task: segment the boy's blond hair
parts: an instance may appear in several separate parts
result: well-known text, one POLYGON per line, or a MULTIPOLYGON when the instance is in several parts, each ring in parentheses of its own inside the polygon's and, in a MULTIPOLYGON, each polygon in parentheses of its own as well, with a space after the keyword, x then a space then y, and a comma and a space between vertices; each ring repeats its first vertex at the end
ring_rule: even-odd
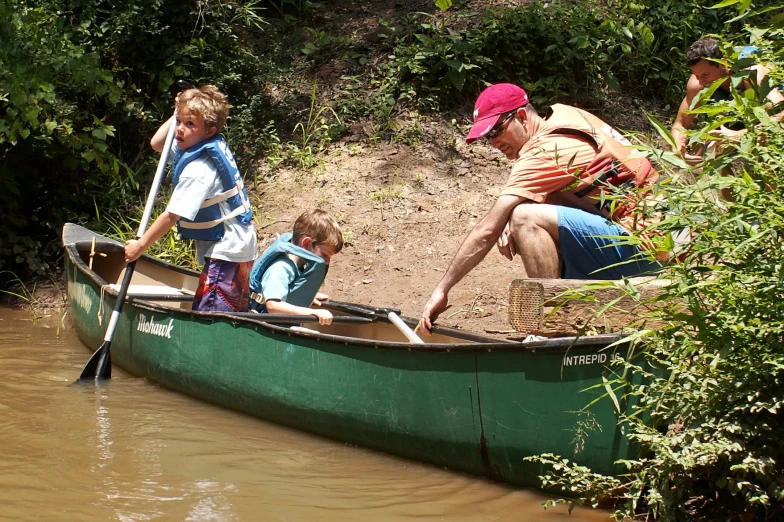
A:
POLYGON ((324 245, 333 247, 336 254, 342 250, 343 244, 343 237, 342 232, 336 220, 325 211, 318 209, 315 209, 302 213, 294 223, 292 243, 299 245, 304 236, 310 237, 313 241, 313 246, 324 245))
POLYGON ((213 126, 217 128, 216 132, 220 132, 224 125, 227 119, 229 110, 231 107, 226 96, 218 90, 216 86, 209 84, 194 88, 188 89, 179 94, 177 108, 186 108, 192 112, 201 116, 204 120, 205 125, 208 129, 213 126))

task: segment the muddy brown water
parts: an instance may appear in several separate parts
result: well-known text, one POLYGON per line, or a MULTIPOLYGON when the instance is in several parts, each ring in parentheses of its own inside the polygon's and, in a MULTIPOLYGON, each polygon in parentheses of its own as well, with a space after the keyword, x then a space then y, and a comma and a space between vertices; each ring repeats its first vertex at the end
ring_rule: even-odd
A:
POLYGON ((62 322, 58 314, 34 322, 29 311, 0 309, 0 520, 145 521, 149 520, 200 521, 346 521, 427 519, 457 521, 500 520, 558 520, 581 521, 608 520, 608 513, 580 509, 569 515, 565 507, 543 510, 541 504, 548 498, 536 491, 518 489, 325 439, 228 411, 170 391, 114 368, 112 379, 101 385, 71 385, 92 353, 81 343, 66 319, 62 322))

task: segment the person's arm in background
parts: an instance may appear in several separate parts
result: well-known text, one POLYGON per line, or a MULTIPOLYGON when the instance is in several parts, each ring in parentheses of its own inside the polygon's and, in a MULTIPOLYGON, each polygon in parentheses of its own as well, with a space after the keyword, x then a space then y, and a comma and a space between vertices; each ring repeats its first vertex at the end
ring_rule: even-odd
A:
MULTIPOLYGON (((773 87, 767 96, 767 99, 775 106, 784 101, 784 95, 779 88, 773 87)), ((770 70, 762 65, 758 65, 751 68, 757 72, 757 84, 761 85, 765 77, 769 74, 770 70)), ((781 121, 784 116, 784 109, 772 117, 777 121, 781 121)))
POLYGON ((687 92, 679 107, 671 132, 676 145, 674 152, 682 154, 687 163, 702 162, 702 156, 688 153, 687 146, 687 138, 686 131, 691 125, 696 116, 688 113, 691 107, 692 102, 702 88, 695 76, 692 74, 687 84, 687 92))
MULTIPOLYGON (((746 129, 733 130, 723 126, 718 129, 711 131, 711 135, 730 140, 736 140, 748 130, 746 129)), ((773 88, 768 94, 766 98, 774 107, 784 101, 784 95, 778 88, 773 88)), ((768 68, 757 64, 749 69, 756 71, 757 85, 759 86, 770 71, 768 68)), ((784 104, 778 113, 771 115, 771 119, 775 121, 782 121, 784 118, 784 104)))

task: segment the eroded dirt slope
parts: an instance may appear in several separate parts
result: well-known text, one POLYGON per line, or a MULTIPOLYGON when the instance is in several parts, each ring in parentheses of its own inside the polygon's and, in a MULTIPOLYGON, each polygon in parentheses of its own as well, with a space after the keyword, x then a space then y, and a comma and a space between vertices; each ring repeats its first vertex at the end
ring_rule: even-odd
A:
MULTIPOLYGON (((421 145, 415 148, 398 145, 336 147, 319 167, 308 173, 293 170, 283 171, 256 193, 260 245, 265 248, 281 233, 288 231, 299 214, 308 208, 319 207, 331 212, 339 221, 349 241, 343 251, 333 258, 324 289, 333 299, 400 308, 405 315, 417 317, 462 241, 472 227, 490 208, 503 185, 510 166, 505 158, 484 144, 467 145, 450 125, 427 124, 421 145)), ((507 320, 507 287, 519 272, 519 262, 510 262, 494 251, 450 293, 451 308, 444 313, 439 322, 479 332, 505 332, 510 330, 507 320)))

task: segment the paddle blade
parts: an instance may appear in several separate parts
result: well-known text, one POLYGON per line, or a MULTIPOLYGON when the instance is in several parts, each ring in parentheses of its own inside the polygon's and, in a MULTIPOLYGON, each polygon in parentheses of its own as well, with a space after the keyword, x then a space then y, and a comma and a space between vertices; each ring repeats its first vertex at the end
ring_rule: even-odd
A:
POLYGON ((102 345, 92 356, 84 368, 79 378, 80 381, 92 381, 100 379, 111 379, 111 367, 110 342, 105 340, 102 345))

